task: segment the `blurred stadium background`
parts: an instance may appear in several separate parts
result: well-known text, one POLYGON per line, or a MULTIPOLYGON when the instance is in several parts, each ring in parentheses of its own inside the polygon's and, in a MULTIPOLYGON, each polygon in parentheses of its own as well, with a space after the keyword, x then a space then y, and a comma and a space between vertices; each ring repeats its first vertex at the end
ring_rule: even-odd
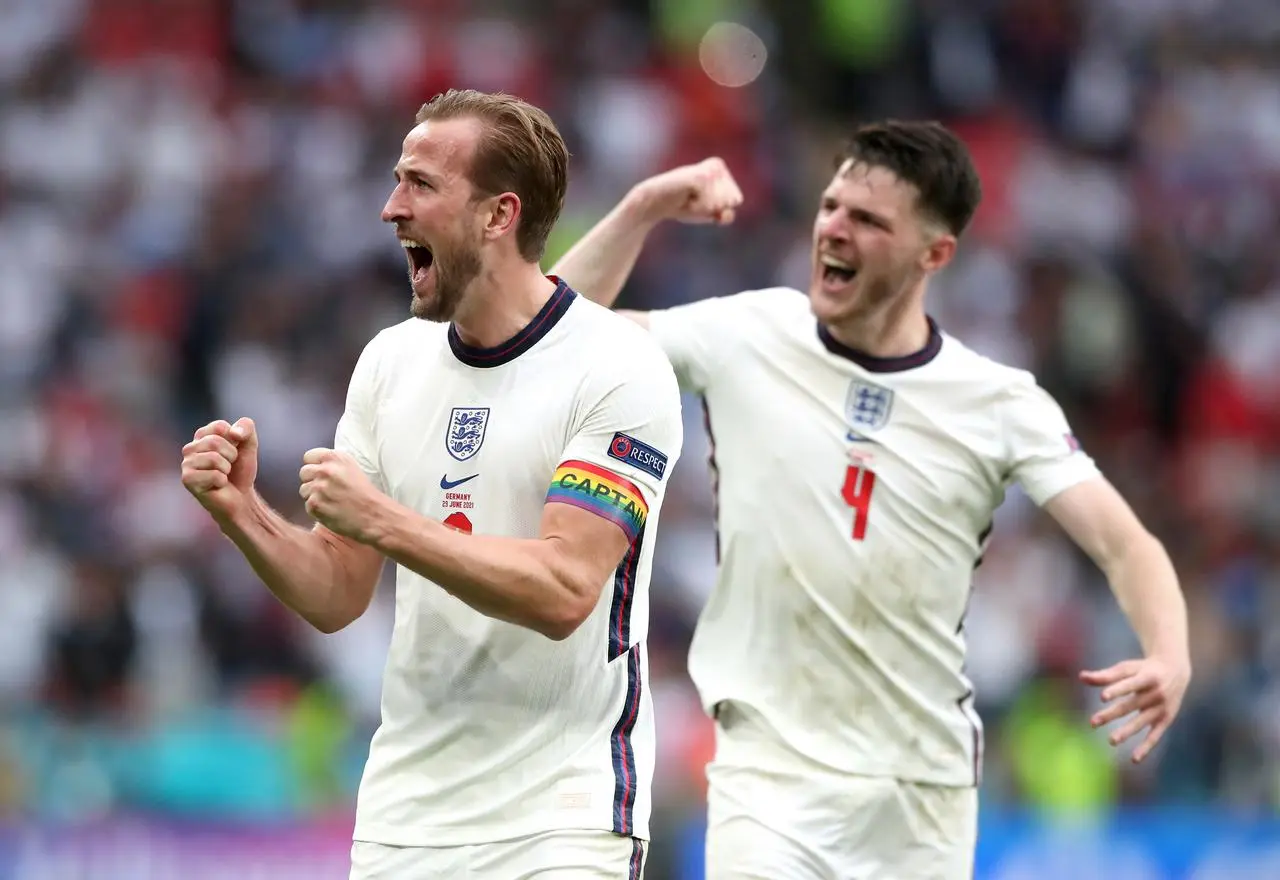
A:
MULTIPOLYGON (((574 152, 569 203, 546 265, 644 174, 717 153, 728 161, 750 200, 733 230, 664 228, 652 242, 622 301, 645 308, 806 278, 810 219, 839 137, 856 120, 883 115, 943 118, 965 135, 981 167, 987 199, 957 262, 934 287, 932 308, 944 327, 989 354, 1032 369, 1065 406, 1082 440, 1172 550, 1189 599, 1196 675, 1179 723, 1151 763, 1136 770, 1085 725, 1092 696, 1073 684, 1077 668, 1113 661, 1136 647, 1102 580, 1021 496, 1005 505, 972 607, 970 667, 988 729, 980 878, 1280 878, 1280 349, 1280 5, 1273 0, 420 0, 0 0, 0 854, 0 878, 344 878, 354 790, 378 711, 379 679, 393 607, 390 582, 362 621, 335 637, 318 637, 284 614, 178 484, 179 446, 213 416, 254 415, 263 434, 263 492, 296 515, 296 467, 305 448, 330 444, 351 364, 371 334, 408 314, 402 253, 378 217, 402 137, 419 102, 452 85, 509 90, 550 110, 574 152)), ((652 666, 661 745, 649 880, 698 879, 703 788, 711 734, 683 669, 691 625, 714 572, 702 425, 691 407, 687 445, 667 502, 653 587, 652 666)))

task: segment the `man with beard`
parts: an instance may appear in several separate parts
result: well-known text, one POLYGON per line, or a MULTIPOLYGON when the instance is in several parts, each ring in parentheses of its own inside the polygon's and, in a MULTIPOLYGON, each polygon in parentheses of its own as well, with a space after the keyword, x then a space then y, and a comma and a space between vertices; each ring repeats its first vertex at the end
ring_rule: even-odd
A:
POLYGON ((382 714, 360 788, 351 877, 636 878, 642 870, 655 742, 645 649, 652 546, 668 470, 683 442, 674 372, 646 332, 541 273, 538 263, 566 192, 567 150, 548 115, 510 96, 451 90, 421 107, 394 171, 396 183, 382 214, 406 250, 414 318, 383 331, 366 347, 354 370, 335 446, 304 455, 300 491, 315 527, 296 527, 271 510, 254 491, 258 442, 251 419, 207 424, 184 449, 183 480, 280 601, 324 633, 339 630, 365 612, 385 558, 397 563, 395 627, 384 678, 382 714))
MULTIPOLYGON (((702 396, 712 441, 720 556, 717 586, 700 618, 691 649, 690 672, 717 727, 716 757, 709 767, 708 879, 963 878, 972 876, 983 735, 964 668, 964 621, 973 575, 1007 485, 1016 481, 1101 566, 1139 638, 1145 656, 1081 676, 1110 704, 1091 719, 1095 726, 1127 719, 1110 737, 1115 745, 1148 730, 1132 757, 1147 756, 1176 715, 1190 676, 1185 607, 1169 557, 1074 439, 1063 413, 1028 373, 990 362, 940 330, 924 308, 928 280, 948 263, 981 198, 979 179, 964 144, 940 124, 889 121, 857 129, 817 207, 808 295, 782 288, 745 292, 631 317, 649 330, 672 361, 683 387, 702 396)), ((598 302, 611 305, 654 224, 664 219, 729 221, 740 200, 724 163, 711 160, 642 182, 555 269, 598 302)))

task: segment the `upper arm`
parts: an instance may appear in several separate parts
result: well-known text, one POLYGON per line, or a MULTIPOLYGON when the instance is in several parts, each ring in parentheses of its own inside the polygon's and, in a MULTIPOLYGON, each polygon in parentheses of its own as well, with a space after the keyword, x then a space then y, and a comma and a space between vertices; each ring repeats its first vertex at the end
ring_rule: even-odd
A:
POLYGON ((572 579, 576 586, 575 592, 583 596, 585 608, 593 607, 604 585, 632 546, 627 531, 619 527, 613 519, 586 508, 564 503, 553 503, 550 498, 544 506, 541 521, 540 536, 557 555, 558 567, 572 579))
POLYGON ((343 585, 339 596, 333 597, 333 618, 324 629, 334 631, 341 629, 364 614, 371 603, 377 587, 385 561, 381 553, 372 547, 338 534, 317 523, 311 531, 321 541, 326 554, 336 570, 333 583, 343 585))
POLYGON ((344 410, 336 429, 334 449, 352 456, 379 491, 386 492, 386 483, 379 468, 375 433, 376 393, 376 377, 381 335, 366 345, 355 366, 349 383, 344 410))
POLYGON ((652 336, 666 355, 673 367, 681 388, 697 394, 703 393, 721 370, 727 358, 726 332, 738 315, 739 296, 717 297, 647 313, 647 325, 652 336))
POLYGON ((647 330, 650 328, 649 313, 635 310, 615 310, 615 313, 632 321, 647 330))
POLYGON ((1001 415, 1006 451, 1006 466, 1009 476, 1018 483, 1035 503, 1042 506, 1063 491, 1100 475, 1096 464, 1077 442, 1064 414, 1052 397, 1027 376, 1010 387, 1002 403, 1001 415))
POLYGON ((1133 542, 1150 539, 1150 535, 1130 506, 1110 482, 1103 477, 1097 476, 1074 485, 1058 493, 1044 504, 1044 510, 1058 522, 1073 541, 1105 571, 1133 542))
MULTIPOLYGON (((376 409, 376 378, 379 338, 375 337, 363 350, 354 369, 349 384, 343 413, 336 428, 334 449, 352 456, 366 475, 380 491, 386 492, 386 485, 377 462, 374 416, 376 409)), ((378 551, 317 524, 313 530, 324 544, 327 553, 339 571, 335 582, 345 585, 340 601, 344 625, 361 616, 369 607, 383 568, 384 558, 378 551)))
POLYGON ((582 585, 590 585, 591 602, 628 554, 638 555, 665 492, 666 476, 677 461, 684 441, 679 392, 670 366, 652 347, 627 363, 625 375, 597 380, 604 386, 579 417, 548 487, 542 520, 543 535, 564 549, 576 561, 573 567, 582 585))
POLYGON ((1060 406, 1027 374, 1010 387, 1003 404, 1002 415, 1010 474, 1033 501, 1057 521, 1072 540, 1105 572, 1133 541, 1148 535, 1131 508, 1078 443, 1060 406))

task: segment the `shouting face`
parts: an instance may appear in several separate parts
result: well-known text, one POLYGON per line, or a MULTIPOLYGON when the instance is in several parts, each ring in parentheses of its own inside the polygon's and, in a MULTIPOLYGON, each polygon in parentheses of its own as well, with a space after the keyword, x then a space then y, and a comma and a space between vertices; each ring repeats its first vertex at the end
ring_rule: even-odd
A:
POLYGON ((412 129, 404 140, 402 154, 395 168, 396 185, 382 212, 382 220, 394 224, 398 238, 405 250, 413 298, 410 310, 415 317, 438 322, 451 321, 465 299, 471 282, 480 274, 482 267, 479 211, 468 174, 480 131, 479 122, 466 118, 423 122, 412 129))
POLYGON ((918 213, 916 188, 884 168, 846 162, 837 172, 823 194, 814 225, 812 275, 809 293, 812 310, 821 323, 833 325, 856 321, 908 295, 932 265, 931 251, 939 235, 918 213))

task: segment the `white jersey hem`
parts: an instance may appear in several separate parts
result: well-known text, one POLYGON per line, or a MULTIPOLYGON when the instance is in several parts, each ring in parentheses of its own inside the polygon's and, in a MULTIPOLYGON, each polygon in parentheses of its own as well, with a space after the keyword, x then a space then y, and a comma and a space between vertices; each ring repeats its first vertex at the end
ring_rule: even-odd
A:
MULTIPOLYGON (((419 825, 397 825, 356 821, 352 841, 400 847, 443 847, 485 845, 523 838, 535 835, 568 831, 590 831, 617 834, 611 825, 592 823, 548 822, 544 820, 507 824, 500 826, 472 825, 461 827, 434 827, 419 825)), ((617 836, 649 841, 649 829, 647 823, 637 823, 630 833, 617 836)))

